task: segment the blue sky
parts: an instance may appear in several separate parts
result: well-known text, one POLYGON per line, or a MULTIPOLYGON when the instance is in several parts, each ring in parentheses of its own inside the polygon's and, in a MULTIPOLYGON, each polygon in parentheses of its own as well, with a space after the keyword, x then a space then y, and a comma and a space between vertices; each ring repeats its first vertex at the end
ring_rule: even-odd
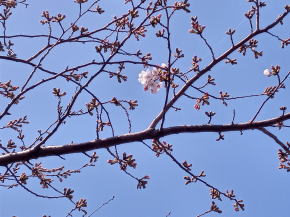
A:
MULTIPOLYGON (((195 173, 205 170, 207 176, 204 180, 224 191, 234 189, 238 199, 245 200, 245 212, 234 213, 231 201, 225 199, 217 204, 224 211, 220 216, 238 216, 289 217, 289 195, 290 191, 287 187, 290 179, 288 174, 278 169, 279 162, 277 156, 278 145, 259 131, 245 131, 241 136, 239 132, 225 133, 225 140, 216 143, 217 133, 184 134, 168 136, 164 140, 173 145, 174 155, 180 161, 186 160, 193 164, 192 168, 195 173)), ((106 161, 111 158, 105 150, 98 150, 99 159, 95 167, 84 169, 81 174, 73 175, 63 183, 55 185, 60 188, 69 187, 75 190, 74 199, 87 198, 89 213, 114 196, 114 200, 92 216, 112 217, 116 216, 143 217, 153 216, 164 217, 171 211, 171 216, 195 216, 207 210, 211 204, 211 200, 208 189, 200 183, 184 185, 183 173, 166 155, 156 158, 150 150, 140 143, 132 143, 119 146, 119 153, 125 152, 133 154, 138 164, 137 168, 130 172, 139 177, 146 175, 151 177, 147 189, 137 190, 135 181, 121 172, 118 166, 111 166, 106 161)), ((188 33, 191 16, 198 16, 200 23, 207 26, 204 34, 218 56, 231 46, 226 31, 230 28, 237 29, 233 39, 237 42, 249 33, 249 25, 243 14, 251 7, 245 0, 227 0, 215 1, 195 0, 190 2, 191 13, 177 13, 172 23, 172 46, 182 49, 186 57, 175 64, 184 72, 191 67, 191 58, 196 55, 202 58, 202 67, 209 63, 211 55, 198 36, 188 33)), ((238 65, 232 66, 222 63, 213 68, 209 74, 215 77, 217 85, 205 89, 216 95, 221 91, 227 91, 232 96, 255 94, 261 93, 265 87, 276 85, 276 78, 263 76, 263 70, 273 65, 280 65, 282 78, 289 70, 289 46, 282 50, 278 41, 268 35, 258 36, 259 44, 258 49, 263 50, 263 57, 255 61, 251 54, 244 57, 235 51, 230 57, 238 59, 238 65)), ((138 80, 138 75, 143 69, 142 65, 127 65, 126 70, 127 82, 120 84, 104 75, 99 76, 88 88, 104 101, 110 100, 114 97, 125 99, 137 99, 139 105, 136 110, 130 112, 133 132, 145 129, 163 107, 165 92, 164 87, 156 95, 145 92, 138 80)), ((252 119, 265 97, 231 101, 226 108, 220 101, 211 101, 210 106, 204 106, 198 111, 193 108, 195 101, 183 98, 177 102, 176 107, 182 107, 182 111, 177 112, 169 111, 165 126, 197 124, 203 124, 207 122, 204 111, 215 111, 216 115, 213 120, 212 124, 226 124, 231 122, 233 109, 236 111, 236 122, 246 122, 252 119)), ((37 135, 37 130, 46 128, 55 118, 57 101, 51 94, 52 88, 59 87, 69 95, 63 101, 68 102, 75 86, 58 78, 29 93, 23 101, 11 111, 13 119, 27 114, 31 124, 23 128, 26 134, 25 141, 29 144, 37 135)), ((47 27, 40 24, 42 11, 47 10, 52 14, 63 13, 68 16, 64 23, 69 24, 77 15, 78 6, 71 1, 44 0, 40 1, 29 0, 27 8, 19 5, 13 14, 7 30, 7 35, 20 34, 47 34, 47 27)), ((73 207, 66 199, 50 200, 37 198, 19 187, 14 189, 0 189, 0 216, 40 216, 44 215, 63 216, 73 207)), ((43 66, 57 71, 97 58, 93 44, 70 44, 56 49, 48 56, 43 66)), ((69 119, 49 141, 46 145, 60 145, 72 142, 83 142, 95 139, 95 120, 88 116, 69 119)), ((145 53, 150 52, 153 58, 152 63, 158 65, 167 61, 166 42, 154 37, 156 29, 151 28, 141 40, 137 42, 133 37, 124 47, 132 52, 139 48, 145 53)), ((124 0, 100 1, 100 6, 106 10, 105 14, 98 16, 89 16, 81 20, 79 25, 88 26, 89 30, 101 26, 114 16, 118 16, 127 11, 128 6, 124 6, 124 0)), ((4 61, 0 59, 0 82, 11 80, 20 87, 32 69, 22 64, 4 61)), ((280 90, 277 96, 266 105, 257 120, 272 118, 281 114, 279 106, 289 106, 289 89, 280 90)), ((67 169, 78 169, 86 160, 83 154, 66 155, 64 161, 56 157, 40 159, 47 168, 65 165, 67 169)), ((45 41, 36 39, 15 40, 15 50, 19 58, 26 59, 45 44, 45 41)), ((284 11, 284 6, 289 2, 285 0, 268 0, 268 5, 261 13, 262 27, 268 24, 284 11)), ((124 112, 117 107, 109 107, 116 134, 128 133, 128 125, 124 112)), ((286 17, 283 26, 279 26, 270 31, 288 39, 290 30, 290 18, 286 17)), ((270 129, 284 142, 288 140, 289 130, 270 129)), ((0 138, 3 143, 16 136, 15 132, 1 130, 0 138)), ((83 93, 75 107, 82 108, 91 98, 83 93)), ((37 192, 46 192, 38 186, 38 181, 29 180, 27 185, 37 192)), ((39 71, 31 82, 37 81, 45 76, 39 71)), ((9 101, 0 97, 1 110, 9 101)), ((101 134, 103 138, 111 135, 109 130, 101 134)), ((194 97, 200 97, 199 92, 189 91, 194 97)), ((97 71, 96 66, 85 69, 90 72, 97 71)), ((204 76, 196 86, 204 83, 208 76, 204 76)), ((0 121, 1 126, 10 120, 7 118, 0 121)), ((82 216, 77 211, 73 216, 82 216)), ((207 216, 217 216, 215 213, 207 216)), ((288 80, 285 85, 290 85, 288 80)))

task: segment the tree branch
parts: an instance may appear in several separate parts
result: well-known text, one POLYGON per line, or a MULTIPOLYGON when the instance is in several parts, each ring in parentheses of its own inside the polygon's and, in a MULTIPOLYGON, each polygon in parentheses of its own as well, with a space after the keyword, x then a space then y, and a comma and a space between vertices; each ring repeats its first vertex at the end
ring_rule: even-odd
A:
POLYGON ((282 141, 278 139, 278 137, 273 134, 269 131, 264 128, 258 128, 258 130, 259 130, 270 137, 278 144, 282 147, 281 148, 285 149, 283 150, 285 151, 289 154, 290 154, 290 150, 289 149, 282 141))
POLYGON ((155 128, 156 126, 162 118, 163 116, 174 104, 186 91, 190 86, 202 76, 206 74, 208 72, 216 65, 227 57, 241 46, 251 39, 260 34, 266 32, 277 25, 278 24, 283 21, 284 18, 289 14, 290 10, 285 9, 287 10, 286 11, 278 17, 275 21, 264 28, 260 30, 257 30, 253 32, 243 39, 238 43, 234 46, 233 46, 217 58, 215 59, 208 65, 197 74, 188 81, 173 98, 169 101, 167 105, 158 115, 151 123, 149 126, 151 128, 155 128))
POLYGON ((48 146, 44 147, 32 148, 23 151, 11 153, 0 156, 0 166, 6 166, 12 163, 24 161, 50 156, 58 156, 66 154, 79 153, 97 149, 106 148, 126 143, 130 143, 150 139, 164 137, 170 135, 184 133, 216 132, 240 131, 249 130, 259 129, 264 127, 268 127, 280 122, 290 119, 290 113, 285 114, 285 115, 271 119, 261 121, 241 123, 237 124, 217 125, 211 125, 207 124, 203 125, 177 126, 170 127, 159 130, 149 128, 143 131, 129 134, 125 134, 120 136, 111 137, 104 139, 99 139, 87 142, 82 143, 70 144, 58 146, 48 146))

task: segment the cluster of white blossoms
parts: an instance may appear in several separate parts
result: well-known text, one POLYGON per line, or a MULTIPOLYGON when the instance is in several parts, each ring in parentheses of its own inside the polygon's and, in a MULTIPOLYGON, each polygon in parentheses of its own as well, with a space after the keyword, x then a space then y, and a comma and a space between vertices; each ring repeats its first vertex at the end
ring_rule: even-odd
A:
POLYGON ((269 69, 265 69, 263 73, 264 73, 264 75, 269 77, 273 75, 274 75, 269 69))
MULTIPOLYGON (((145 91, 150 90, 152 94, 153 93, 157 93, 160 89, 162 86, 162 82, 160 82, 160 78, 162 71, 161 69, 158 69, 155 67, 154 66, 152 70, 147 69, 146 71, 141 71, 141 73, 139 73, 139 77, 138 80, 143 86, 145 91)), ((166 64, 162 63, 161 66, 162 68, 166 68, 166 64)))

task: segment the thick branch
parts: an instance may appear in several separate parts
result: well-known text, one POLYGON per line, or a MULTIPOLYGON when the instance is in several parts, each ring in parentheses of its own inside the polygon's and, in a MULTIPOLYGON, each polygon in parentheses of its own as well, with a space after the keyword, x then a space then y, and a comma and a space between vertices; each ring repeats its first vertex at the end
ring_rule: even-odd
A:
POLYGON ((37 149, 33 148, 24 151, 12 153, 7 154, 0 156, 0 166, 6 166, 11 163, 26 161, 43 157, 65 155, 63 154, 79 153, 93 150, 97 149, 106 148, 117 145, 128 143, 136 142, 148 139, 158 138, 170 135, 182 133, 216 132, 239 131, 258 129, 260 129, 263 127, 268 127, 280 122, 290 119, 290 113, 285 114, 285 115, 271 119, 249 123, 251 122, 237 124, 217 125, 204 125, 176 126, 165 128, 161 130, 157 130, 149 128, 143 131, 104 139, 100 139, 88 142, 75 144, 71 144, 59 146, 53 146, 41 147, 37 149))

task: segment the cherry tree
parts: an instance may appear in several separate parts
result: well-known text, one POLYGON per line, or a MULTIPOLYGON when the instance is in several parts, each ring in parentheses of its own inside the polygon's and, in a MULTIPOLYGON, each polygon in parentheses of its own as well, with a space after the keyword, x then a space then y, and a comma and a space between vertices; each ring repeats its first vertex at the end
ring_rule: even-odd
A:
MULTIPOLYGON (((86 171, 98 171, 98 164, 110 166, 106 171, 118 169, 118 173, 124 174, 131 187, 139 189, 138 194, 150 189, 150 181, 161 180, 154 171, 159 170, 160 177, 173 167, 176 180, 188 189, 198 183, 207 197, 202 201, 208 209, 196 207, 190 208, 196 217, 210 214, 223 214, 223 210, 229 207, 234 211, 247 212, 247 201, 240 197, 239 190, 216 183, 206 168, 199 170, 195 159, 185 155, 192 151, 199 153, 199 143, 216 147, 230 139, 232 145, 249 152, 246 147, 240 147, 238 140, 250 138, 247 142, 260 144, 257 162, 262 155, 265 137, 277 155, 272 157, 279 160, 279 173, 290 172, 288 133, 290 114, 287 110, 289 103, 288 80, 289 74, 289 48, 289 21, 290 5, 268 1, 253 0, 232 2, 228 0, 216 2, 206 1, 134 0, 116 1, 86 0, 64 1, 0 0, 1 13, 0 56, 0 97, 1 101, 0 120, 0 167, 1 191, 8 195, 16 191, 30 194, 34 197, 57 201, 68 204, 70 208, 62 211, 65 216, 92 216, 105 206, 113 206, 114 195, 97 206, 75 189, 80 185, 86 186, 86 171), (145 172, 141 167, 156 161, 167 161, 166 169, 152 165, 145 172), (204 11, 215 10, 216 5, 220 5, 216 13, 228 21, 223 23, 204 11), (69 181, 77 176, 80 183, 69 181), (144 151, 149 158, 142 159, 144 151), (241 10, 238 5, 242 5, 246 11, 241 10)), ((208 153, 208 160, 223 154, 224 150, 219 147, 220 153, 208 153)), ((226 151, 230 159, 238 159, 239 152, 226 151)), ((128 195, 128 206, 134 206, 134 199, 128 195)), ((180 203, 190 207, 191 201, 180 199, 180 203)), ((218 161, 228 162, 226 157, 217 157, 218 161)), ((51 209, 43 210, 43 216, 48 216, 51 209)), ((174 215, 169 210, 164 216, 174 215)), ((175 185, 169 187, 174 191, 175 185)), ((89 180, 95 177, 92 173, 89 180)), ((119 184, 117 177, 114 183, 119 184)))

